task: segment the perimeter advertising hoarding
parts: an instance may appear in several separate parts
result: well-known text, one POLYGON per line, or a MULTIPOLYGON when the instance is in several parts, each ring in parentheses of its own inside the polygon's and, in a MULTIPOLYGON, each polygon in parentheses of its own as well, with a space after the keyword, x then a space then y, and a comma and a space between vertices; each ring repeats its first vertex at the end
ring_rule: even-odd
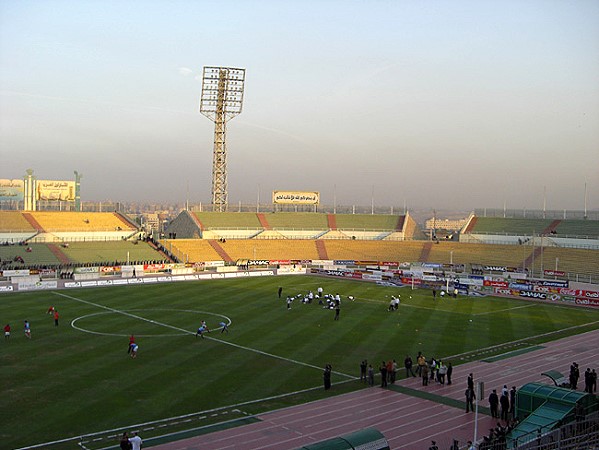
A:
POLYGON ((0 201, 23 201, 24 197, 24 181, 17 179, 12 180, 10 179, 0 179, 0 201))
POLYGON ((36 200, 55 201, 75 201, 75 182, 73 181, 38 180, 36 181, 36 200))
POLYGON ((273 191, 272 197, 273 201, 273 204, 290 204, 313 205, 319 205, 319 192, 291 191, 273 191))

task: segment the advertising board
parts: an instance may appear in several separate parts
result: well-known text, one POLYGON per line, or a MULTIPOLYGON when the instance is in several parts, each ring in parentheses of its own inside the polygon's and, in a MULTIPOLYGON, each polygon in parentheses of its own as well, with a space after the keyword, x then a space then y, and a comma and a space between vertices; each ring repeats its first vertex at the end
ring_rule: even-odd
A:
POLYGON ((38 180, 36 181, 36 200, 57 201, 75 201, 75 182, 73 181, 38 180))
POLYGON ((24 197, 24 181, 17 179, 0 179, 0 201, 23 201, 24 197))
POLYGON ((273 204, 292 204, 313 205, 317 205, 320 203, 319 198, 320 200, 319 192, 291 191, 273 191, 272 198, 273 204))

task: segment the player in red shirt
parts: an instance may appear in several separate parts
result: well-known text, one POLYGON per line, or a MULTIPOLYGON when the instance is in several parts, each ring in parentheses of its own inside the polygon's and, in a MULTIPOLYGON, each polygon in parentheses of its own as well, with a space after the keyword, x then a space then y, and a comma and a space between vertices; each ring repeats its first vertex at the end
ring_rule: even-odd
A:
POLYGON ((59 324, 59 314, 57 310, 54 310, 54 316, 53 314, 55 325, 56 326, 60 325, 59 324))
POLYGON ((9 324, 6 324, 4 328, 5 338, 5 340, 8 340, 10 338, 10 334, 11 328, 9 324))
POLYGON ((128 353, 129 354, 131 353, 133 345, 135 345, 135 338, 133 334, 131 334, 129 338, 128 353))

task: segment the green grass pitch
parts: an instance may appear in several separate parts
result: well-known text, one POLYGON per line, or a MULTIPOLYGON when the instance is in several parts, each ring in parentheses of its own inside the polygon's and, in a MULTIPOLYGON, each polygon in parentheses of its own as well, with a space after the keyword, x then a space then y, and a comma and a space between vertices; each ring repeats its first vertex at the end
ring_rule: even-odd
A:
MULTIPOLYGON (((401 366, 406 353, 414 357, 419 350, 429 357, 450 358, 455 366, 472 358, 482 358, 599 327, 599 311, 499 298, 466 298, 433 300, 430 291, 381 286, 370 283, 310 276, 244 278, 134 286, 8 294, 0 296, 0 322, 12 325, 12 336, 1 343, 0 358, 0 441, 5 449, 21 447, 203 411, 229 407, 230 415, 216 415, 211 421, 219 421, 312 400, 364 387, 352 378, 359 375, 359 362, 365 358, 376 367, 383 360, 395 358, 401 366), (340 321, 333 321, 334 313, 315 304, 303 305, 296 300, 288 312, 284 297, 314 291, 321 285, 327 293, 338 293, 343 297, 340 321), (322 388, 322 369, 327 362, 333 365, 333 390, 325 394, 322 388), (140 352, 134 360, 126 352, 130 332, 136 334, 140 352), (400 293, 403 300, 398 312, 386 311, 390 295, 400 293), (202 339, 193 336, 202 319, 213 330, 202 339), (45 312, 51 304, 60 312, 60 325, 55 328, 53 318, 45 312), (24 338, 23 320, 31 322, 32 340, 24 338), (221 334, 217 323, 231 321, 229 334, 221 334), (283 300, 277 298, 277 286, 283 286, 283 300), (505 343, 483 354, 480 350, 505 343)), ((78 448, 74 440, 51 448, 78 448)), ((182 428, 205 424, 199 420, 182 428)), ((116 443, 104 441, 99 447, 116 443)))

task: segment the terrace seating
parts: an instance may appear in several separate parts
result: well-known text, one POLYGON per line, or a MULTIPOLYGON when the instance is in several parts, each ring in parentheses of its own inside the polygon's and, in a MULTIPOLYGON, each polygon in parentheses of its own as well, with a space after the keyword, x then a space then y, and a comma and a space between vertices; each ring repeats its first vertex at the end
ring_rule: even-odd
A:
POLYGON ((61 252, 73 263, 87 263, 118 262, 123 263, 137 261, 161 261, 165 259, 163 255, 156 250, 147 243, 142 241, 137 242, 125 241, 109 241, 105 242, 71 242, 68 246, 60 248, 61 252))
POLYGON ((396 215, 379 215, 357 214, 339 214, 335 216, 337 229, 342 230, 353 230, 372 231, 377 230, 390 231, 395 231, 398 224, 399 217, 396 215))
POLYGON ((599 239, 599 221, 583 220, 562 220, 556 228, 556 235, 562 237, 577 237, 584 238, 599 239))
POLYGON ((491 244, 461 243, 446 241, 441 241, 437 244, 432 245, 427 262, 441 263, 448 264, 452 262, 455 264, 473 264, 494 265, 512 267, 520 267, 530 254, 532 250, 531 246, 504 245, 498 244, 491 244))
POLYGON ((255 213, 244 212, 234 213, 208 212, 195 212, 194 214, 203 226, 206 229, 210 229, 214 230, 219 229, 261 229, 263 228, 258 217, 255 213))
POLYGON ((288 230, 318 230, 323 231, 329 228, 327 221, 327 215, 320 213, 296 213, 281 212, 277 213, 263 214, 271 229, 279 230, 283 229, 288 230))
POLYGON ((120 230, 129 230, 133 232, 135 228, 123 220, 115 213, 66 212, 36 211, 26 213, 30 216, 40 225, 45 232, 102 232, 120 230))
POLYGON ((26 220, 20 211, 0 211, 0 233, 11 232, 28 232, 30 233, 35 231, 31 224, 26 220))
POLYGON ((317 248, 314 240, 302 239, 255 239, 253 240, 228 240, 220 245, 233 260, 244 259, 292 260, 304 260, 319 259, 317 248))
POLYGON ((417 261, 426 242, 424 241, 389 241, 371 240, 367 241, 353 240, 324 240, 325 246, 329 259, 371 261, 385 261, 404 262, 417 261))
POLYGON ((557 264, 557 270, 566 272, 566 273, 591 275, 594 280, 599 280, 599 250, 551 247, 545 247, 543 253, 543 259, 544 269, 549 270, 554 270, 557 264))
POLYGON ((209 240, 205 239, 177 239, 175 240, 165 240, 161 241, 162 245, 182 262, 191 262, 218 261, 222 259, 220 255, 216 251, 210 244, 209 240))
POLYGON ((0 243, 17 243, 26 240, 34 235, 36 232, 35 228, 27 221, 20 211, 0 211, 0 243))
POLYGON ((26 267, 55 266, 61 264, 61 261, 57 258, 46 244, 28 244, 26 245, 18 245, 0 246, 0 268, 5 268, 9 267, 14 268, 26 267), (15 261, 16 256, 22 258, 22 260, 15 261), (27 251, 28 247, 32 251, 27 251))
POLYGON ((505 218, 499 218, 477 217, 477 219, 469 233, 475 234, 479 233, 484 234, 509 235, 520 236, 529 236, 533 234, 541 234, 546 228, 550 226, 553 220, 549 219, 527 219, 505 218))

